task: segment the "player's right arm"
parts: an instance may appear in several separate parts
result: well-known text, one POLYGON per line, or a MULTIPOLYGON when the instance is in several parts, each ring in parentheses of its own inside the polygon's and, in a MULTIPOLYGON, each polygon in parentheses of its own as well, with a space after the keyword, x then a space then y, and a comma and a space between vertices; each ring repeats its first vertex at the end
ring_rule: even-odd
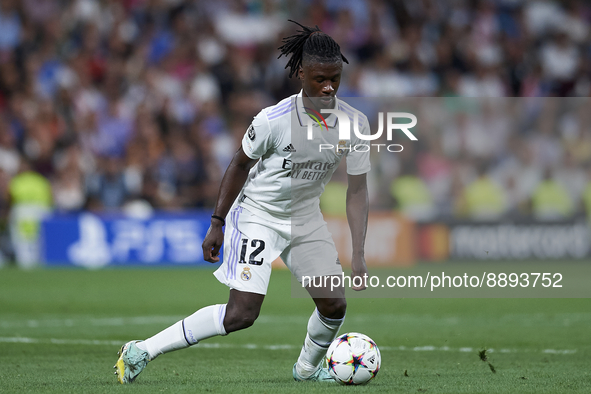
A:
MULTIPOLYGON (((254 119, 243 137, 241 146, 235 154, 223 177, 214 210, 214 215, 224 218, 226 217, 232 205, 240 193, 246 181, 251 168, 267 151, 273 147, 275 142, 265 113, 262 110, 254 119)), ((219 262, 219 251, 223 242, 224 236, 222 229, 223 222, 218 219, 212 217, 210 227, 203 242, 202 247, 205 260, 212 263, 219 262)))
MULTIPOLYGON (((241 146, 235 154, 223 177, 214 210, 214 215, 225 218, 227 215, 233 203, 238 196, 248 176, 250 169, 259 159, 252 159, 245 154, 241 146)), ((219 262, 219 251, 222 245, 224 237, 222 229, 222 221, 212 217, 210 225, 202 245, 204 259, 211 263, 219 262)))

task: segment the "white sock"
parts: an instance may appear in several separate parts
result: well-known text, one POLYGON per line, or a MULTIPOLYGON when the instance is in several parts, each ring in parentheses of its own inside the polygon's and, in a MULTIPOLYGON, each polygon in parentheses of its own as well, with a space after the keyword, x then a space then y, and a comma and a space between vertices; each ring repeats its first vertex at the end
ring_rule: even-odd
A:
POLYGON ((308 322, 306 338, 296 365, 296 371, 302 378, 306 378, 313 374, 319 367, 328 348, 337 335, 340 328, 344 321, 344 317, 341 319, 332 319, 322 316, 316 308, 308 322))
POLYGON ((201 340, 218 335, 227 335, 223 323, 226 311, 226 304, 218 304, 205 307, 199 310, 190 316, 176 323, 144 341, 137 343, 138 348, 142 350, 147 351, 151 360, 155 359, 158 355, 188 347, 197 343, 201 340))

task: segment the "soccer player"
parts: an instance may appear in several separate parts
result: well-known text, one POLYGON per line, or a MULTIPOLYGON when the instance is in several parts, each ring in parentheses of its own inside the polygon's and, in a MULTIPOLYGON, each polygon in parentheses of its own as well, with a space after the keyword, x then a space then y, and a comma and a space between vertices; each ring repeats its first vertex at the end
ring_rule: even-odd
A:
MULTIPOLYGON (((364 256, 364 244, 367 225, 368 201, 366 174, 370 169, 369 153, 352 150, 352 145, 361 141, 355 135, 349 140, 339 140, 338 115, 333 113, 318 122, 322 109, 341 110, 353 121, 357 119, 362 133, 369 134, 367 118, 336 96, 345 59, 337 42, 317 28, 303 27, 295 35, 284 38, 280 56, 289 56, 290 77, 296 73, 302 83, 302 91, 262 110, 253 120, 223 177, 211 224, 203 243, 204 259, 212 263, 218 262, 221 245, 225 241, 223 264, 213 274, 230 288, 228 303, 207 306, 148 339, 125 343, 115 366, 119 382, 131 383, 151 360, 162 354, 191 346, 205 339, 250 327, 257 318, 266 293, 271 273, 271 262, 280 256, 299 282, 304 277, 328 277, 343 274, 335 247, 319 208, 319 197, 342 158, 346 156, 348 183, 346 198, 348 220, 352 236, 352 279, 363 277, 367 272, 364 256), (307 133, 309 121, 314 135, 310 140, 307 133), (335 149, 319 149, 319 143, 335 149)), ((334 292, 313 288, 308 284, 307 289, 317 306, 307 324, 307 334, 299 357, 292 370, 295 381, 334 381, 322 364, 327 348, 337 335, 345 317, 346 305, 343 286, 334 292)), ((361 283, 355 290, 362 290, 366 287, 361 283)))

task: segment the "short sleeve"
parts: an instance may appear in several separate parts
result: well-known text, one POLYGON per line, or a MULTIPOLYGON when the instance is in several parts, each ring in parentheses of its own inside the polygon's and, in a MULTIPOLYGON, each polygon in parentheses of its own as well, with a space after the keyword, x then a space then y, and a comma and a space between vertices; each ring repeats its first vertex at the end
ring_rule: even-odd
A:
MULTIPOLYGON (((356 150, 352 150, 348 152, 346 157, 347 173, 350 175, 360 175, 369 172, 371 168, 370 159, 370 149, 358 149, 356 150)), ((363 135, 370 135, 369 125, 366 116, 360 116, 362 124, 360 126, 360 130, 363 135)), ((368 145, 368 141, 361 140, 355 134, 352 143, 353 146, 368 145)))
POLYGON ((252 159, 258 159, 264 155, 273 145, 273 140, 268 120, 265 113, 262 111, 255 116, 242 139, 242 149, 247 156, 252 159))

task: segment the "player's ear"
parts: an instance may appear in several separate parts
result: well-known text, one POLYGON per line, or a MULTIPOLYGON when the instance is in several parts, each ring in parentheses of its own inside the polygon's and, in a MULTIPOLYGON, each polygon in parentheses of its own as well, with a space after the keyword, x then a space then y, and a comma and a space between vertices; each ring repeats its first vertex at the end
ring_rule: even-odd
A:
POLYGON ((303 67, 300 66, 298 70, 298 79, 299 79, 303 81, 304 79, 304 72, 303 67))

